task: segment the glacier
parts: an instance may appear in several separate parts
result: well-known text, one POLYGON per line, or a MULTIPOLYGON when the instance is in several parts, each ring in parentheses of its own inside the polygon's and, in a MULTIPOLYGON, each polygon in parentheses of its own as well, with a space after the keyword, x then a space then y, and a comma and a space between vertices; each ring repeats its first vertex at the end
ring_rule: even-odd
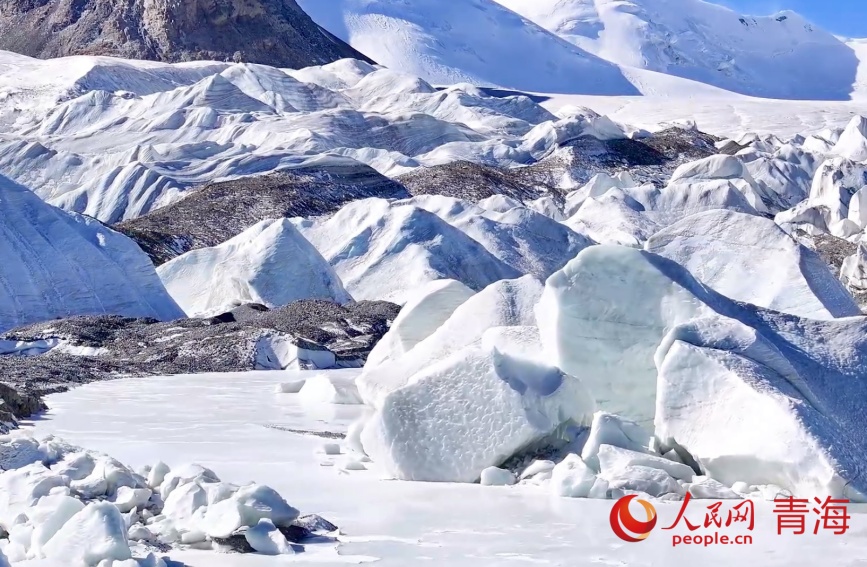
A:
POLYGON ((0 244, 0 256, 4 264, 0 284, 0 329, 6 330, 24 324, 77 315, 117 314, 132 317, 152 317, 163 321, 184 317, 184 312, 166 291, 149 259, 132 240, 90 218, 58 209, 44 202, 28 189, 0 175, 0 228, 3 234, 0 244))

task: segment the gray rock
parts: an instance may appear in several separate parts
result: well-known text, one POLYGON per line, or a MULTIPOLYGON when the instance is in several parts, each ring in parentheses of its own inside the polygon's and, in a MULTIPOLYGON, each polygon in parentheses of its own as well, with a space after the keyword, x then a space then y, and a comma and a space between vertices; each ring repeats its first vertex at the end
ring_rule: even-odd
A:
POLYGON ((314 23, 293 0, 0 0, 0 48, 39 58, 48 58, 72 55, 101 55, 172 62, 192 60, 211 60, 259 63, 275 66, 298 68, 329 63, 345 57, 370 60, 314 23))
POLYGON ((558 201, 562 201, 566 192, 559 188, 565 175, 584 184, 599 172, 613 174, 628 170, 639 183, 652 183, 658 186, 665 185, 675 168, 684 163, 716 154, 715 137, 698 131, 671 128, 643 138, 602 141, 587 135, 562 144, 546 157, 526 166, 509 169, 461 161, 421 168, 397 178, 412 195, 435 194, 476 201, 499 193, 525 203, 545 195, 551 195, 558 201))
POLYGON ((208 184, 183 199, 138 218, 118 224, 113 227, 133 238, 152 259, 157 266, 193 249, 218 245, 265 219, 273 218, 321 215, 335 211, 347 202, 368 197, 405 198, 410 196, 402 185, 383 176, 368 166, 351 160, 330 159, 326 162, 267 175, 243 177, 235 180, 208 184))
POLYGON ((579 183, 585 183, 596 174, 603 172, 613 175, 627 170, 637 182, 664 186, 673 172, 679 165, 718 153, 715 147, 716 138, 702 132, 677 128, 670 128, 644 138, 630 139, 601 140, 588 136, 584 136, 562 145, 547 157, 532 165, 512 170, 513 179, 527 186, 539 185, 555 187, 566 174, 579 183))
POLYGON ((511 170, 460 160, 445 164, 420 168, 397 178, 413 196, 422 195, 439 195, 467 200, 474 202, 499 194, 524 202, 536 199, 553 190, 549 187, 523 183, 511 170))
POLYGON ((72 355, 51 350, 39 356, 0 356, 0 379, 9 386, 0 385, 0 395, 16 417, 25 417, 44 408, 39 397, 90 382, 112 379, 119 375, 138 376, 190 373, 243 371, 261 368, 257 345, 261 338, 279 336, 298 346, 311 350, 330 350, 340 366, 359 366, 387 330, 399 311, 399 306, 387 302, 363 301, 343 306, 323 300, 302 300, 270 311, 259 306, 244 306, 221 316, 203 319, 183 319, 171 322, 110 316, 85 316, 45 322, 15 329, 3 335, 0 339, 27 341, 56 338, 77 346, 100 349, 99 354, 92 356, 72 355))

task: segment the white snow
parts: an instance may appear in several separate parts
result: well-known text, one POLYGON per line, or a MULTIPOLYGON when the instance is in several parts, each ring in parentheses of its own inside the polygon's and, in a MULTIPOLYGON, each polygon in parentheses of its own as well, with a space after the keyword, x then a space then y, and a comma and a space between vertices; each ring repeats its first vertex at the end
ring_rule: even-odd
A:
MULTIPOLYGON (((682 78, 753 96, 788 99, 847 100, 851 97, 860 62, 857 53, 841 40, 789 10, 766 16, 741 15, 719 4, 694 0, 637 0, 627 3, 610 0, 495 0, 587 51, 624 67, 623 71, 647 95, 647 88, 668 82, 681 86, 690 84, 682 78)), ((699 92, 714 92, 709 87, 699 92)))
POLYGON ((416 0, 412 5, 384 0, 334 0, 330 1, 302 0, 298 3, 317 23, 377 62, 397 71, 414 74, 436 84, 472 83, 480 85, 539 91, 618 95, 638 93, 616 66, 575 47, 491 0, 453 0, 446 4, 432 0, 416 0))
POLYGON ((479 243, 430 212, 409 202, 390 202, 384 199, 365 199, 350 203, 332 216, 322 221, 302 220, 296 224, 299 230, 319 251, 332 266, 350 293, 357 299, 380 299, 404 303, 412 292, 431 281, 442 279, 454 279, 477 291, 495 281, 520 276, 519 272, 496 258, 479 243))
POLYGON ((160 266, 157 271, 167 290, 189 316, 210 316, 224 312, 244 303, 260 303, 272 308, 281 306, 300 299, 323 299, 344 303, 352 300, 333 270, 316 250, 294 227, 288 218, 262 221, 218 246, 192 250, 160 266))

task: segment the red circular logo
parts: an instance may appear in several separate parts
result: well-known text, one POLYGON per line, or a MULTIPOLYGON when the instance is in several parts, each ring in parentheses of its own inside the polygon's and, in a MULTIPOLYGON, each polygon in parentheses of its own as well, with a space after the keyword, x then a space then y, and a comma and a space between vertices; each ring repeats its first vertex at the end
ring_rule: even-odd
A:
POLYGON ((633 516, 629 509, 630 502, 638 497, 634 495, 628 495, 615 502, 610 514, 610 525, 615 534, 621 539, 628 542, 639 542, 647 538, 657 522, 657 515, 654 507, 647 501, 640 499, 635 500, 644 508, 647 517, 647 521, 640 521, 633 516))

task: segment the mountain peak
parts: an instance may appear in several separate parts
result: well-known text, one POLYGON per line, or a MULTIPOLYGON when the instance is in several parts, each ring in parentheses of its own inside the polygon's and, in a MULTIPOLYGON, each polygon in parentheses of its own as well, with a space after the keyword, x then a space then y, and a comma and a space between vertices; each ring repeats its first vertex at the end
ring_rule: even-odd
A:
POLYGON ((233 60, 297 68, 328 63, 346 57, 367 58, 315 24, 293 0, 105 0, 0 0, 0 49, 42 58, 76 55, 105 55, 173 62, 191 60, 233 60))

